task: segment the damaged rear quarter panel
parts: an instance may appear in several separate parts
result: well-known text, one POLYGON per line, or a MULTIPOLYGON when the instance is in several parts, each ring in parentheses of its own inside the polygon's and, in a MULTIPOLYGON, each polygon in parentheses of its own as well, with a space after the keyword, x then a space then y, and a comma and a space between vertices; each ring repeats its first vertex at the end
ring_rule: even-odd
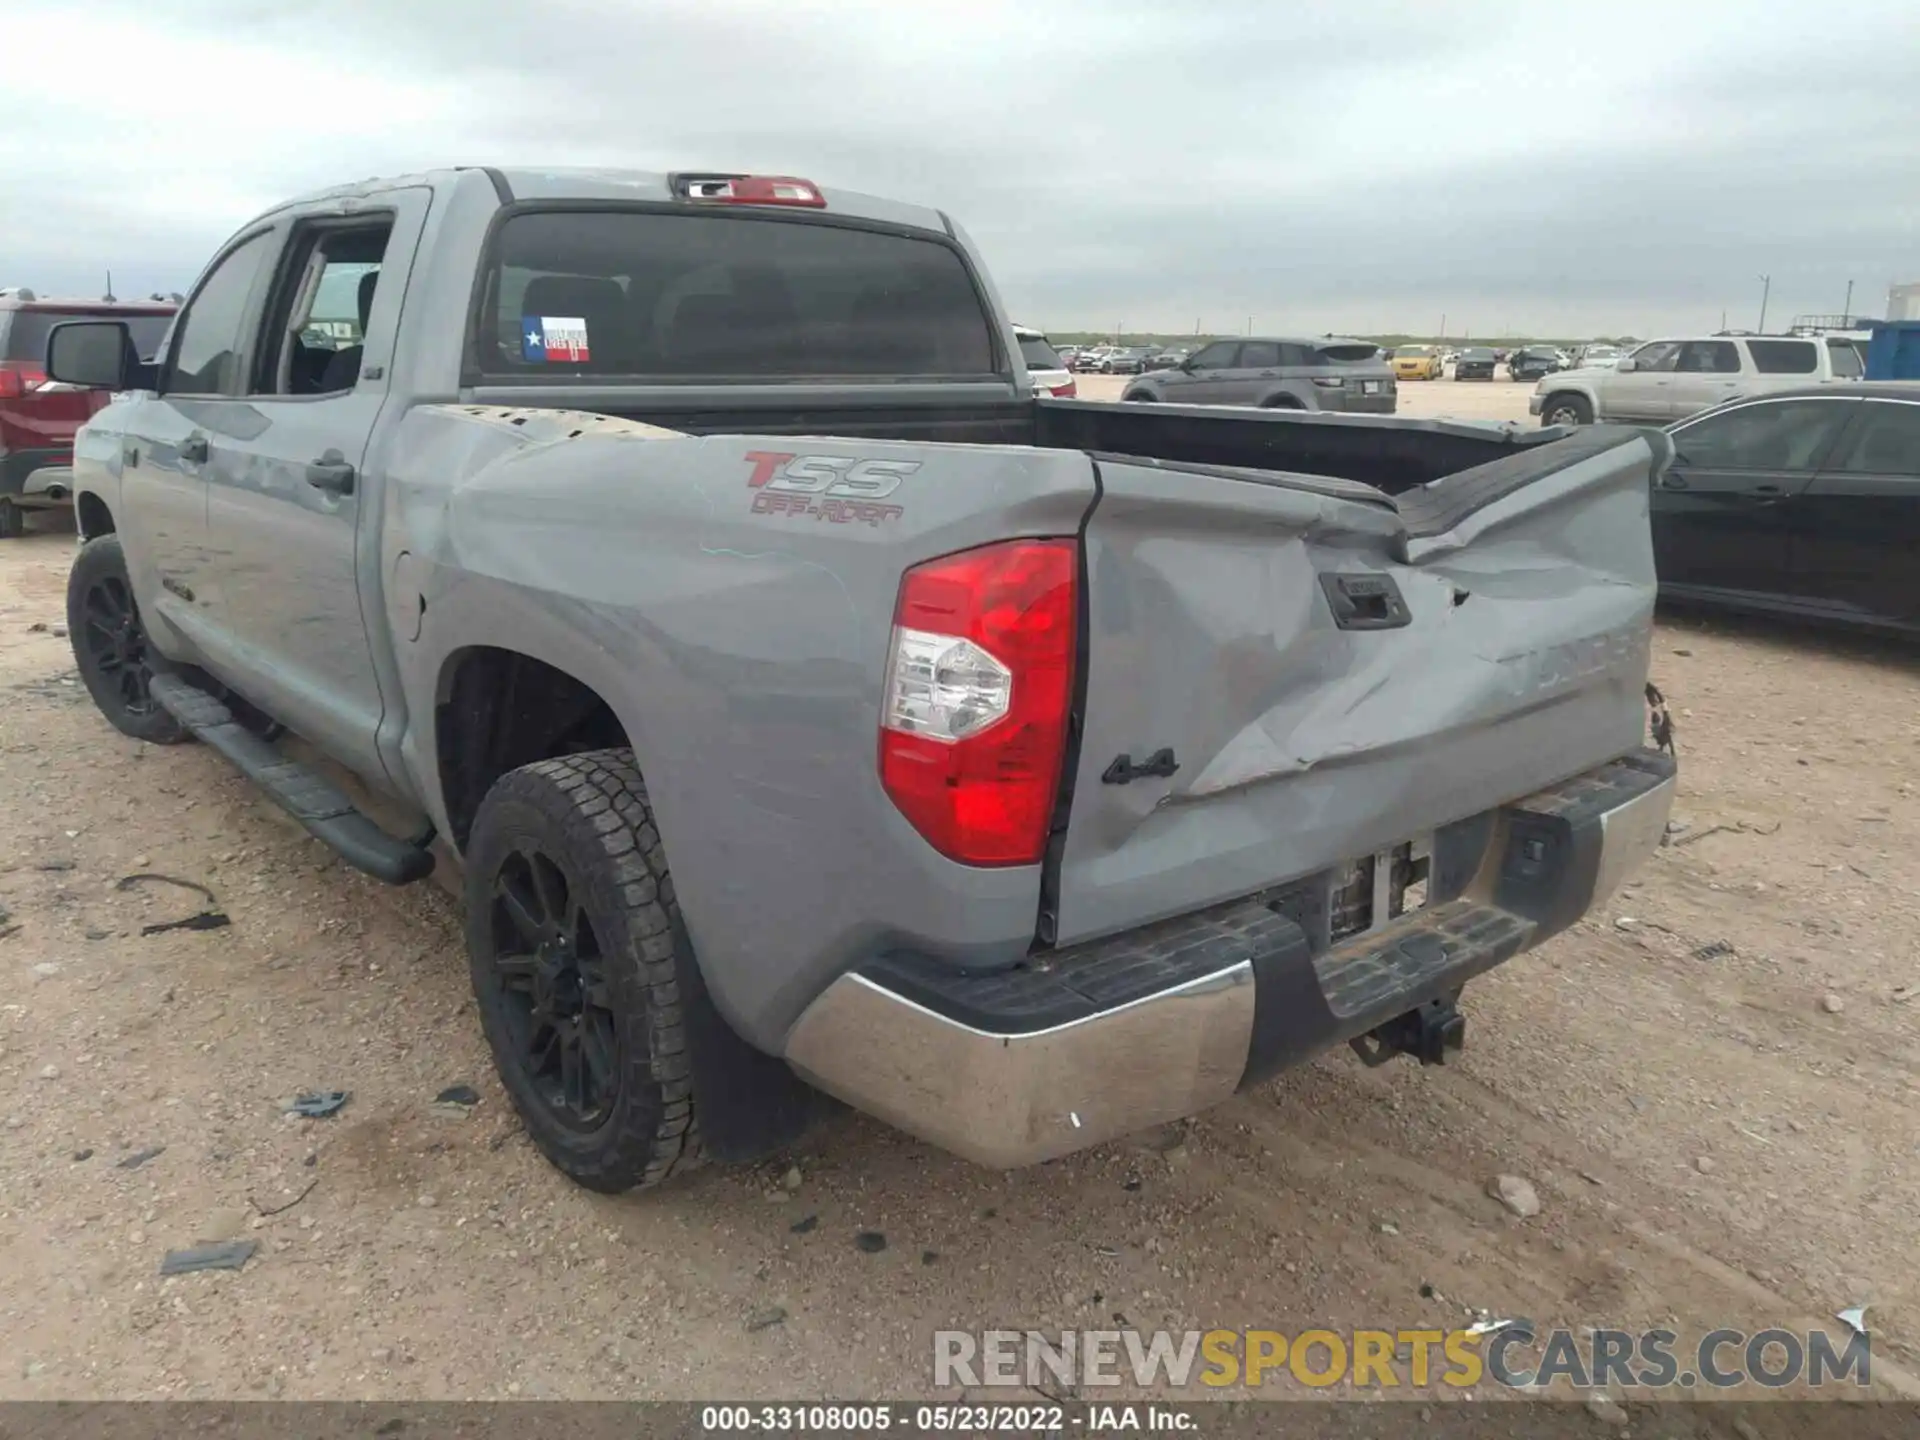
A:
POLYGON ((1465 516, 1451 532, 1411 540, 1391 510, 1269 484, 1102 459, 1103 498, 1088 531, 1090 641, 1085 730, 1059 884, 1059 943, 1107 934, 1294 879, 1511 800, 1640 744, 1655 582, 1648 524, 1648 476, 1658 448, 1625 431, 1620 445, 1566 466, 1465 516), (1337 629, 1317 573, 1390 574, 1412 615, 1404 629, 1337 629), (1136 759, 1172 747, 1180 767, 1172 777, 1103 785, 1102 772, 1123 752, 1136 759))
POLYGON ((384 567, 401 621, 426 597, 416 642, 395 625, 410 715, 402 756, 444 829, 432 717, 456 658, 470 646, 495 646, 537 657, 596 689, 622 721, 649 789, 681 907, 706 981, 722 1011, 749 1041, 777 1054, 793 1018, 832 978, 880 949, 915 947, 980 965, 1010 964, 1030 947, 1038 904, 1039 867, 977 870, 942 859, 911 829, 882 791, 876 774, 880 693, 900 572, 920 560, 1012 536, 1075 534, 1094 496, 1092 465, 1082 453, 786 436, 690 437, 594 416, 449 405, 421 407, 403 420, 390 462, 384 567), (807 510, 808 489, 844 470, 856 501, 901 476, 884 501, 899 512, 807 510), (749 484, 765 463, 749 453, 827 457, 825 464, 795 467, 797 491, 749 484))

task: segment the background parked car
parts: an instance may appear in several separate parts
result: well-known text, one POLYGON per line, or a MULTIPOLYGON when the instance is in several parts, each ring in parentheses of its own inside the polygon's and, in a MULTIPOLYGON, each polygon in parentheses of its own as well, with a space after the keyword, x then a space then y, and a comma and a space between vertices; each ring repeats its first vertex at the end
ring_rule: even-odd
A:
POLYGON ((1182 348, 1169 348, 1158 352, 1148 357, 1144 367, 1145 371, 1150 372, 1176 368, 1193 352, 1182 348))
POLYGON ((1099 371, 1101 362, 1114 347, 1100 345, 1096 345, 1077 351, 1072 368, 1077 372, 1082 373, 1099 371))
POLYGON ((1182 404, 1214 404, 1382 414, 1395 413, 1397 393, 1392 368, 1377 358, 1376 347, 1366 342, 1325 337, 1314 339, 1256 337, 1212 342, 1175 368, 1144 375, 1127 387, 1122 400, 1182 404))
POLYGON ((1920 636, 1920 575, 1912 561, 1920 551, 1920 392, 1903 384, 1811 385, 1723 404, 1669 426, 1675 452, 1671 466, 1653 492, 1651 511, 1660 596, 1753 611, 1777 612, 1920 636))
POLYGON ((1427 345, 1405 345, 1394 350, 1392 363, 1393 375, 1398 380, 1432 380, 1442 378, 1443 364, 1438 348, 1427 345))
POLYGON ((1650 341, 1617 360, 1611 368, 1590 368, 1545 375, 1529 400, 1529 410, 1547 425, 1616 421, 1662 424, 1703 411, 1727 400, 1796 389, 1810 383, 1856 380, 1863 376, 1863 360, 1856 342, 1841 336, 1800 337, 1745 335, 1715 335, 1650 341))
POLYGON ((1513 351, 1508 361, 1510 377, 1516 381, 1537 380, 1564 368, 1564 357, 1555 349, 1542 346, 1529 346, 1513 351))
POLYGON ((48 334, 54 325, 67 320, 110 319, 124 321, 142 358, 151 356, 163 338, 177 306, 171 301, 134 302, 41 298, 25 288, 0 291, 0 538, 11 538, 23 532, 25 510, 71 504, 73 439, 80 426, 111 400, 108 393, 47 384, 44 366, 48 334))
POLYGON ((1099 368, 1103 374, 1138 374, 1144 371, 1146 359, 1153 353, 1153 347, 1118 347, 1102 358, 1099 368))
POLYGON ((1454 365, 1454 377, 1455 381, 1468 380, 1485 380, 1491 382, 1495 377, 1496 360, 1494 351, 1490 348, 1470 347, 1460 351, 1454 365))
POLYGON ((1618 347, 1606 344, 1593 344, 1580 347, 1574 352, 1571 368, 1612 368, 1620 357, 1621 353, 1618 347))
POLYGON ((1077 393, 1077 385, 1065 361, 1053 348, 1043 332, 1015 324, 1013 330, 1036 393, 1044 392, 1055 396, 1070 397, 1077 393))

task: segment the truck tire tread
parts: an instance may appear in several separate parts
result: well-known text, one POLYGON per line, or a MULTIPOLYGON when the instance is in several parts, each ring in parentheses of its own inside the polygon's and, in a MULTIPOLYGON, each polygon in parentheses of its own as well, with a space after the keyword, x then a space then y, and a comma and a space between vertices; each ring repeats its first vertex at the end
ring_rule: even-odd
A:
MULTIPOLYGON (((587 889, 619 916, 628 955, 640 985, 641 1013, 621 1015, 623 1027, 643 1026, 642 1045, 626 1047, 622 1099, 593 1146, 554 1144, 552 1131, 510 1083, 507 1087, 535 1142, 549 1160, 583 1187, 609 1193, 650 1187, 699 1166, 705 1158, 695 1104, 679 965, 693 963, 661 840, 643 780, 629 749, 620 747, 538 761, 508 773, 492 787, 476 816, 468 849, 470 860, 483 860, 491 820, 502 805, 517 803, 543 813, 593 856, 600 873, 586 878, 587 889)), ((483 1016, 487 1017, 487 992, 480 982, 477 931, 488 913, 480 887, 490 884, 489 865, 468 864, 467 922, 483 1016)))

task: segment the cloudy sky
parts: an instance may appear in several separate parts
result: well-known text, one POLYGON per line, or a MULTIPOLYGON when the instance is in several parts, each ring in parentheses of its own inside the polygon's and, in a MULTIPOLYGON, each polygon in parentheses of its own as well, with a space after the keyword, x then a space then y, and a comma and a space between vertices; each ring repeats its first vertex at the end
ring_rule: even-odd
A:
POLYGON ((0 282, 51 292, 96 292, 109 266, 121 295, 187 287, 210 251, 253 211, 316 185, 459 162, 773 171, 941 206, 970 228, 1019 320, 1056 329, 1192 330, 1419 332, 1579 335, 1756 324, 1764 273, 1773 276, 1769 321, 1841 308, 1852 279, 1857 311, 1882 314, 1889 282, 1920 279, 1920 10, 1914 0, 1589 0, 918 0, 324 0, 6 0, 7 102, 0 110, 0 282))

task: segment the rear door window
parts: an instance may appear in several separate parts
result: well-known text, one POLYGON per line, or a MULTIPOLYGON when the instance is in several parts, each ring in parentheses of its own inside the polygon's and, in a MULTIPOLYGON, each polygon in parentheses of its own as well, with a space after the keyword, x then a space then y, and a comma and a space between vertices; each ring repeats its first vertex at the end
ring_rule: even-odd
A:
POLYGON ((1757 371, 1763 374, 1814 374, 1818 367, 1818 356, 1815 344, 1807 340, 1749 339, 1746 344, 1757 371))
POLYGON ((1718 413, 1679 429, 1674 436, 1677 457, 1683 464, 1710 469, 1787 471, 1812 471, 1818 464, 1857 407, 1854 401, 1806 399, 1744 405, 1718 413))
POLYGON ((1681 349, 1676 369, 1679 373, 1739 373, 1741 367, 1738 348, 1730 341, 1688 341, 1681 349))
POLYGON ((1042 370, 1059 370, 1065 368, 1065 362, 1045 338, 1034 336, 1016 336, 1026 366, 1029 371, 1042 370))
POLYGON ((1827 468, 1836 471, 1885 476, 1920 476, 1920 403, 1872 400, 1861 402, 1859 421, 1827 468))
POLYGON ((514 378, 604 376, 773 381, 842 378, 979 378, 1005 373, 988 311, 958 249, 938 240, 853 227, 742 215, 530 211, 508 218, 495 240, 485 326, 476 343, 481 372, 514 378))

